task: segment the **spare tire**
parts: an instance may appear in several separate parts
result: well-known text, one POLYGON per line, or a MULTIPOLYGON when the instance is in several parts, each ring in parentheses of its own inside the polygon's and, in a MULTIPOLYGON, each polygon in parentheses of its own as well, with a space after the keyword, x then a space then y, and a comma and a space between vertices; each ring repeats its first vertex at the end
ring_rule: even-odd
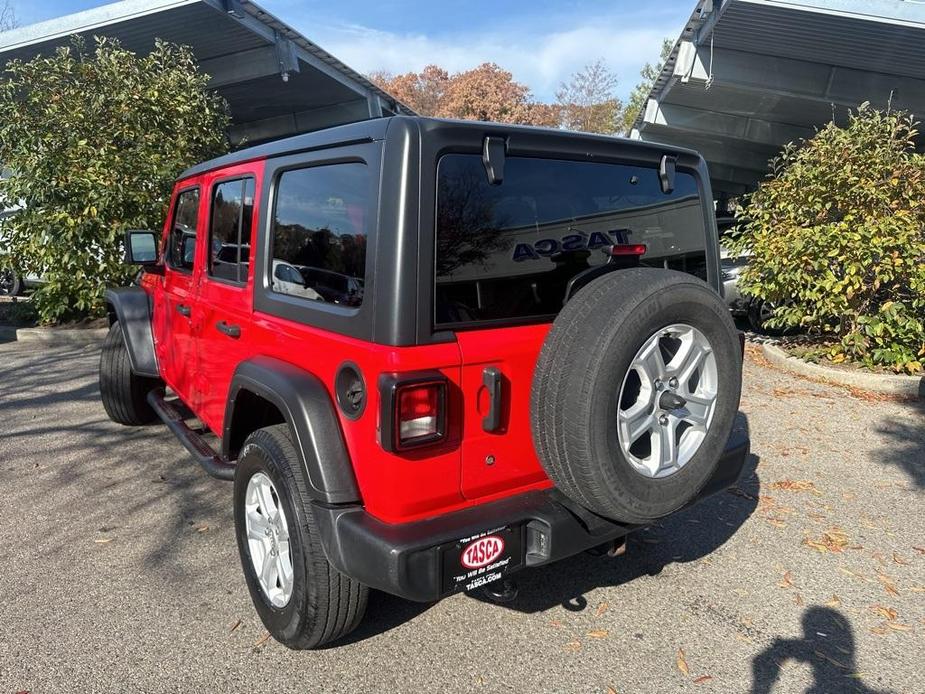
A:
POLYGON ((662 269, 634 268, 611 272, 589 283, 570 299, 557 317, 541 351, 533 378, 531 398, 531 424, 536 452, 549 477, 564 494, 594 512, 622 523, 646 523, 675 511, 695 497, 714 472, 731 431, 740 400, 742 360, 737 332, 727 307, 716 292, 692 275, 662 269))

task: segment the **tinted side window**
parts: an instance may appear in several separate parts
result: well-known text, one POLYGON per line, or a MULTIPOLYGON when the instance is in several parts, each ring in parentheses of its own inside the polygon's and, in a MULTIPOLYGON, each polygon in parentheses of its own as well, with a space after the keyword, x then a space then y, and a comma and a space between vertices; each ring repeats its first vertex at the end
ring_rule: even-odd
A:
POLYGON ((489 185, 479 155, 449 154, 441 158, 438 169, 436 236, 436 324, 456 324, 550 318, 561 310, 569 280, 589 268, 606 263, 610 257, 603 249, 619 244, 646 244, 641 264, 683 270, 706 279, 705 225, 698 183, 692 175, 678 171, 673 194, 664 194, 661 189, 657 169, 642 166, 518 157, 507 157, 502 185, 489 185))
POLYGON ((215 186, 213 192, 210 222, 210 239, 209 272, 211 276, 237 282, 246 282, 248 268, 255 183, 253 177, 221 182, 215 186))
POLYGON ((366 164, 352 162, 286 171, 278 181, 273 221, 272 257, 275 268, 284 263, 293 268, 295 276, 288 281, 271 283, 273 291, 312 300, 354 307, 362 303, 362 280, 365 276, 369 193, 370 181, 366 164))
POLYGON ((197 224, 199 205, 199 188, 193 188, 179 193, 176 202, 170 233, 168 245, 168 262, 171 267, 181 270, 192 271, 195 255, 197 224))

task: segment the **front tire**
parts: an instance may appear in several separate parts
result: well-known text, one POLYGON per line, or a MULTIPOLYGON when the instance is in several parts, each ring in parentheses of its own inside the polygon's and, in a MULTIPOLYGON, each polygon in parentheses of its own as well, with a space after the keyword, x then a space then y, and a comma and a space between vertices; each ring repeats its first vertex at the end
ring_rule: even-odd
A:
POLYGON ((321 542, 320 533, 312 512, 311 501, 299 472, 301 459, 292 442, 288 425, 282 424, 257 430, 246 439, 237 464, 234 486, 234 511, 237 542, 246 582, 256 610, 265 627, 276 640, 291 649, 312 649, 341 638, 355 629, 365 613, 369 589, 337 571, 327 560, 321 542))
POLYGON ((155 420, 156 416, 146 399, 149 392, 160 385, 159 379, 138 376, 132 371, 127 349, 120 325, 117 320, 111 327, 102 347, 99 375, 99 380, 102 403, 107 414, 111 420, 122 425, 135 426, 147 424, 155 420))

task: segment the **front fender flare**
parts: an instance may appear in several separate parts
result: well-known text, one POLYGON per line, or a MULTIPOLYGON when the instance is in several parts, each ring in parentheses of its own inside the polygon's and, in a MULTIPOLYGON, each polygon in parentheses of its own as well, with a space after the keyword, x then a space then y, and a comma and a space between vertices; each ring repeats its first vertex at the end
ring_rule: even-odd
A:
POLYGON ((117 318, 125 341, 132 372, 140 376, 160 378, 155 351, 151 321, 152 317, 151 301, 149 296, 141 287, 128 287, 105 290, 105 302, 111 308, 110 325, 117 318))
POLYGON ((331 397, 321 381, 314 375, 293 365, 274 358, 259 356, 240 363, 232 379, 225 411, 222 441, 223 457, 229 458, 237 396, 243 391, 248 391, 274 404, 279 410, 290 427, 296 449, 301 452, 304 476, 309 494, 313 500, 329 504, 358 503, 360 497, 354 473, 331 397))

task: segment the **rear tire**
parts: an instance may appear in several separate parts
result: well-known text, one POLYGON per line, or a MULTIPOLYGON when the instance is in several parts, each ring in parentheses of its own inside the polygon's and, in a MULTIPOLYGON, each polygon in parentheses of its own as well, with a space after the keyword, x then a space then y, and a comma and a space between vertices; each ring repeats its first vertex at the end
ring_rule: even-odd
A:
POLYGON ((136 426, 147 424, 155 420, 157 416, 146 400, 148 393, 161 385, 159 379, 138 376, 132 371, 127 349, 120 325, 118 321, 115 321, 103 343, 100 363, 99 380, 102 403, 107 414, 112 421, 123 425, 136 426))
POLYGON ((369 591, 367 587, 337 571, 327 560, 313 513, 311 501, 299 470, 301 458, 293 445, 288 425, 280 424, 257 430, 245 440, 237 465, 234 484, 234 512, 237 541, 244 575, 255 608, 265 627, 276 640, 291 649, 313 649, 341 638, 355 629, 365 614, 369 591), (262 538, 253 536, 267 511, 262 506, 270 507, 270 520, 276 514, 282 514, 282 522, 277 521, 272 532, 272 557, 286 557, 282 567, 270 568, 269 573, 262 572, 267 556, 262 538), (255 509, 253 501, 258 479, 264 491, 270 490, 272 497, 255 509), (264 577, 258 577, 258 566, 264 577))
POLYGON ((739 403, 741 384, 741 356, 737 332, 724 301, 703 282, 689 275, 661 269, 637 268, 611 272, 584 286, 559 313, 541 351, 534 375, 531 403, 531 422, 536 452, 548 475, 564 494, 594 512, 620 522, 642 524, 670 514, 692 500, 712 476, 730 434, 739 403))

